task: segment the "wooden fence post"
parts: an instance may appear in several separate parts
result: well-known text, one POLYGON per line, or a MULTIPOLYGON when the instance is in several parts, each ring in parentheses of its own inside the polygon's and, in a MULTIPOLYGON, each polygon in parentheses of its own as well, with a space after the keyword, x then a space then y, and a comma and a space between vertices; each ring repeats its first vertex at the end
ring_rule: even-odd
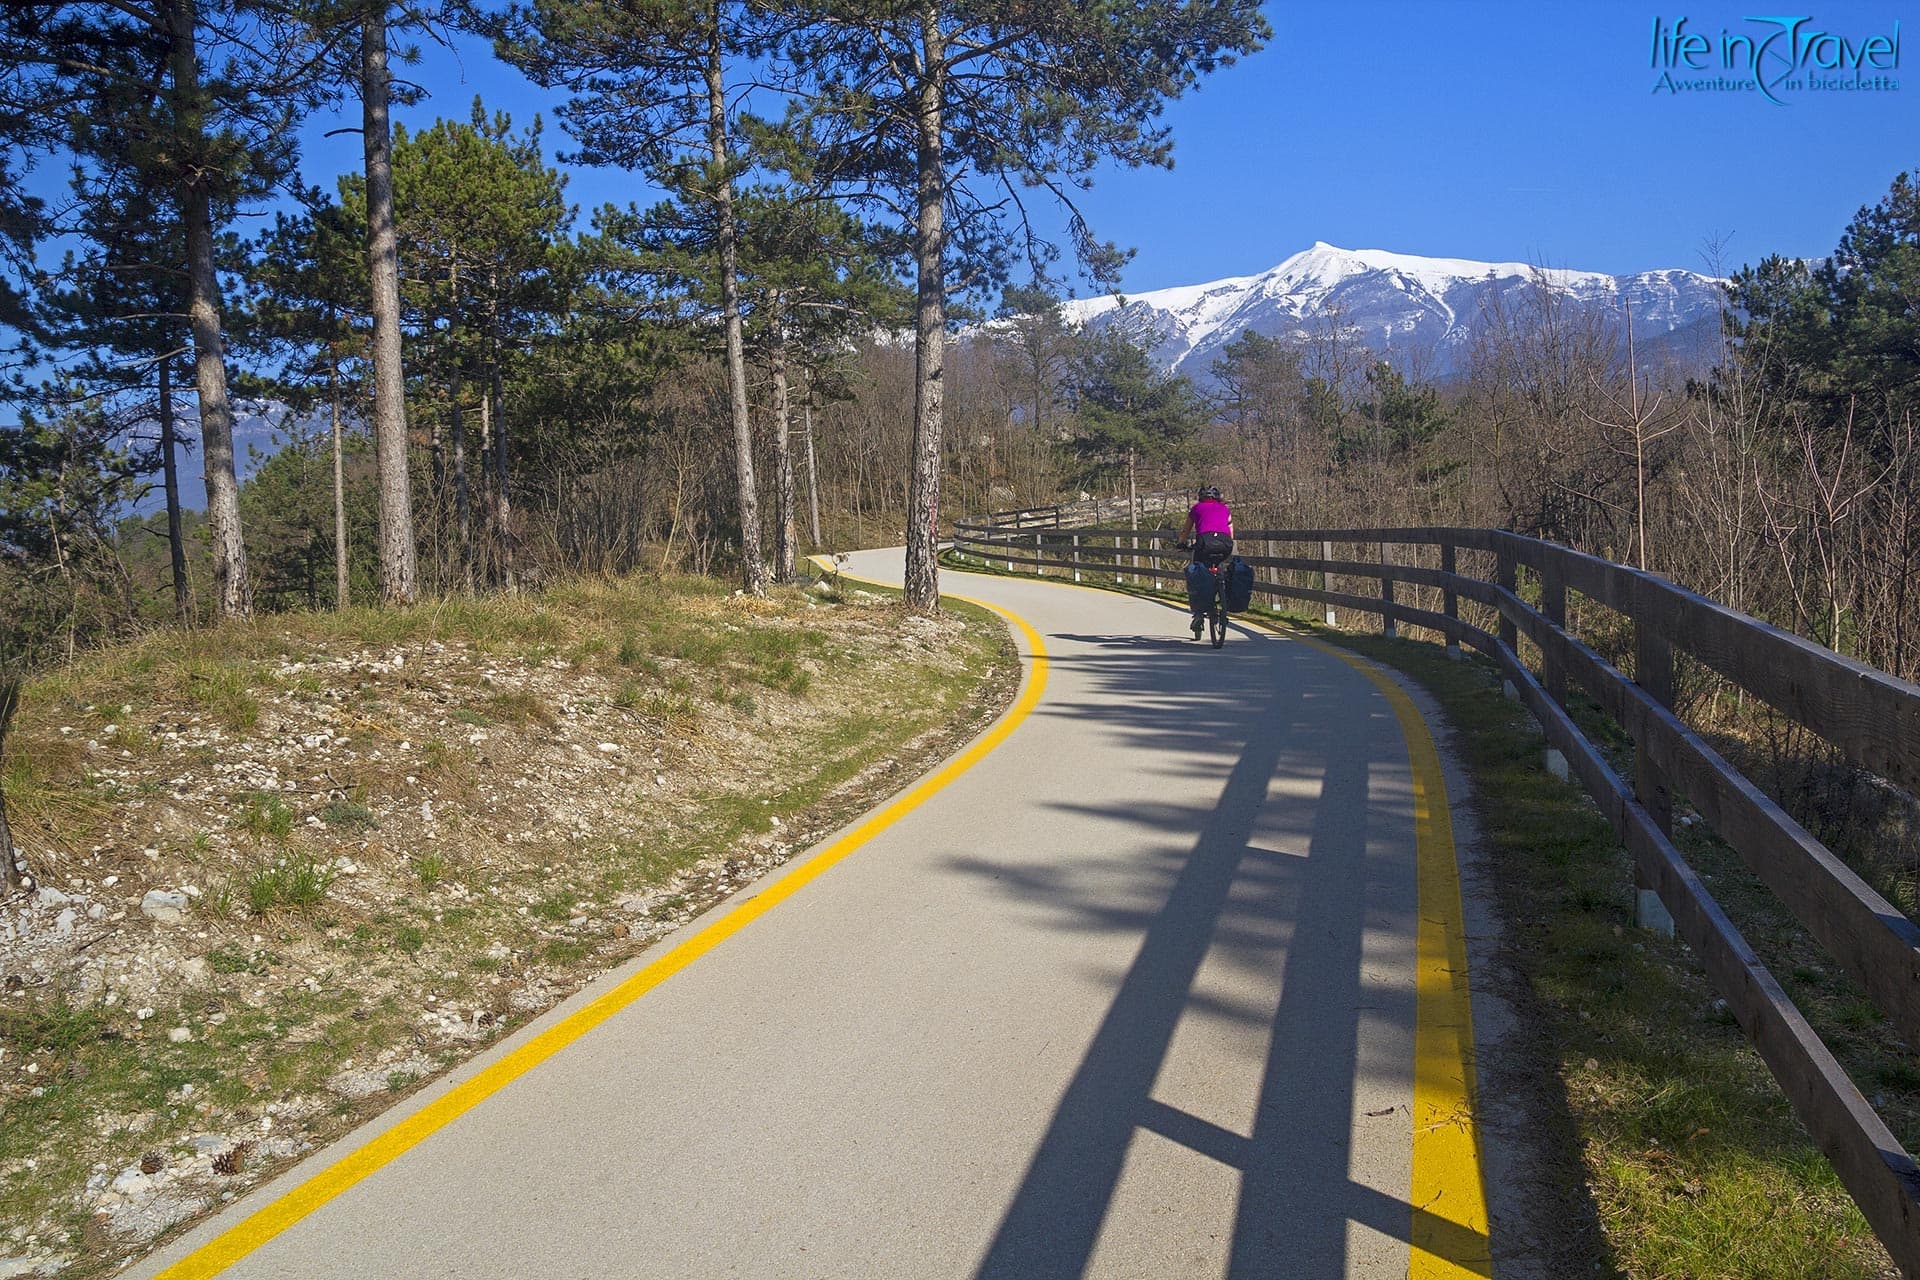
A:
MULTIPOLYGON (((1549 552, 1541 571, 1541 611, 1555 629, 1564 632, 1566 620, 1566 589, 1558 563, 1549 552)), ((1556 650, 1550 647, 1542 647, 1542 683, 1546 692, 1556 704, 1565 707, 1567 688, 1565 668, 1556 650)))
MULTIPOLYGON (((1330 627, 1336 626, 1336 612, 1331 602, 1327 602, 1325 606, 1325 624, 1330 627)), ((1333 558, 1333 543, 1329 541, 1322 541, 1322 562, 1331 562, 1333 558)), ((1323 569, 1321 576, 1321 590, 1330 592, 1330 573, 1323 569)))
MULTIPOLYGON (((1441 571, 1448 576, 1456 573, 1456 548, 1452 542, 1441 542, 1439 546, 1441 571)), ((1458 618, 1458 597, 1450 581, 1443 587, 1443 615, 1457 624, 1458 618)), ((1462 652, 1457 634, 1450 630, 1445 637, 1445 652, 1450 660, 1461 660, 1462 652)))
POLYGON ((1034 545, 1034 557, 1036 562, 1034 568, 1036 576, 1045 576, 1045 566, 1039 562, 1044 558, 1043 535, 1037 531, 1033 535, 1034 545))
POLYGON ((1073 565, 1073 581, 1078 584, 1081 580, 1080 557, 1080 538, 1078 534, 1074 534, 1071 539, 1072 543, 1071 557, 1073 565))
MULTIPOLYGON (((1515 563, 1510 551, 1503 547, 1496 554, 1495 584, 1510 594, 1516 592, 1516 574, 1515 563)), ((1517 624, 1501 610, 1498 617, 1497 631, 1500 644, 1511 653, 1518 655, 1517 624)), ((1503 680, 1503 693, 1510 698, 1518 698, 1518 692, 1512 682, 1503 680)))
MULTIPOLYGON (((1643 619, 1635 617, 1635 681, 1662 706, 1671 709, 1674 700, 1672 651, 1668 642, 1643 619)), ((1634 786, 1636 798, 1663 832, 1672 835, 1671 783, 1642 744, 1636 745, 1634 786)), ((1671 938, 1675 924, 1663 901, 1635 867, 1636 923, 1671 938)))
MULTIPOLYGON (((1382 635, 1386 638, 1395 638, 1397 634, 1397 626, 1391 610, 1395 600, 1394 581, 1392 577, 1383 572, 1381 579, 1382 617, 1382 635)), ((1379 546, 1380 563, 1383 570, 1392 566, 1391 544, 1381 542, 1379 546)))
MULTIPOLYGON (((1557 632, 1564 634, 1566 618, 1566 591, 1561 569, 1557 561, 1549 551, 1541 567, 1541 611, 1557 632)), ((1542 687, 1556 705, 1566 707, 1567 683, 1565 664, 1554 646, 1542 645, 1542 687)), ((1549 772, 1562 781, 1569 781, 1570 773, 1565 754, 1556 748, 1548 747, 1545 753, 1545 763, 1549 772)))

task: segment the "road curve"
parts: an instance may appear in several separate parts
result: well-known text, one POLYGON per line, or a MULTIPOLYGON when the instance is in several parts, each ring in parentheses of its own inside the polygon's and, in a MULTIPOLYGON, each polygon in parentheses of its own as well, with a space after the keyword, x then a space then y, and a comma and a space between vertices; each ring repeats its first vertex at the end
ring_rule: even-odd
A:
MULTIPOLYGON (((1416 1050, 1435 1056, 1416 997, 1425 941, 1416 831, 1423 791, 1396 708, 1377 680, 1317 645, 1237 628, 1222 651, 1188 641, 1184 616, 1148 601, 1050 583, 946 573, 942 586, 1023 618, 1043 640, 1044 694, 1004 740, 856 848, 836 840, 749 889, 435 1087, 198 1228, 133 1272, 168 1277, 981 1277, 1391 1277, 1486 1274, 1484 1228, 1431 1208, 1478 1200, 1478 1166, 1450 1164, 1414 1205, 1416 1133, 1471 1125, 1416 1123, 1416 1050), (607 1017, 592 1004, 687 938, 696 956, 607 1017)), ((898 582, 899 552, 854 555, 848 572, 898 582)), ((1438 1075, 1462 1076, 1443 1044, 1438 1075)))

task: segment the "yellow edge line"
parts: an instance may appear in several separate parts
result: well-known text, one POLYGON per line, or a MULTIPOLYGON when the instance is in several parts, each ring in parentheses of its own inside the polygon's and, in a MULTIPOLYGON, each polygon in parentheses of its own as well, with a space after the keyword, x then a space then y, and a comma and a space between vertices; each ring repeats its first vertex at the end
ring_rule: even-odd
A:
MULTIPOLYGON (((1452 1280, 1494 1276, 1476 1107, 1477 1089, 1465 925, 1452 823, 1438 751, 1422 716, 1403 688, 1366 660, 1278 622, 1242 615, 1241 623, 1289 637, 1345 662, 1366 677, 1389 700, 1409 752, 1414 793, 1417 861, 1416 1006, 1409 1280, 1452 1280)), ((1056 581, 1041 575, 982 575, 1028 579, 1058 586, 1127 595, 1181 609, 1178 603, 1102 585, 1056 581)))
POLYGON ((1464 916, 1452 824, 1439 754, 1425 721, 1407 693, 1392 678, 1358 656, 1290 630, 1290 637, 1346 662, 1372 682, 1390 702, 1409 752, 1414 795, 1417 860, 1416 1007, 1409 1280, 1454 1280, 1459 1277, 1491 1278, 1494 1274, 1477 1117, 1473 1030, 1464 916))
POLYGON ((1047 681, 1047 653, 1040 635, 1019 616, 984 601, 967 600, 1004 617, 1016 627, 1028 645, 1031 663, 1020 695, 1010 710, 984 735, 956 757, 756 895, 742 901, 578 1011, 560 1021, 161 1272, 155 1280, 198 1280, 218 1274, 608 1020, 791 896, 947 786, 1005 740, 1036 707, 1047 681))

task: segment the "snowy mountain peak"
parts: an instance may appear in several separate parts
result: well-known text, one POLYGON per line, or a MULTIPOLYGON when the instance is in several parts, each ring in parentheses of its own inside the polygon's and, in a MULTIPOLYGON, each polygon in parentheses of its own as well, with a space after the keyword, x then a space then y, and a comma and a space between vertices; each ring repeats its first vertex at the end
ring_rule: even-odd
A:
POLYGON ((1718 314, 1723 299, 1717 281, 1694 272, 1672 269, 1618 276, 1522 263, 1423 257, 1376 249, 1347 249, 1319 241, 1260 274, 1150 291, 1120 299, 1109 296, 1066 303, 1065 316, 1078 323, 1105 324, 1120 307, 1161 337, 1154 352, 1166 366, 1205 381, 1220 349, 1247 330, 1271 337, 1298 340, 1328 333, 1330 324, 1384 355, 1414 358, 1440 375, 1457 370, 1474 327, 1491 305, 1510 305, 1539 282, 1576 307, 1605 308, 1624 320, 1629 308, 1638 333, 1656 338, 1718 314))

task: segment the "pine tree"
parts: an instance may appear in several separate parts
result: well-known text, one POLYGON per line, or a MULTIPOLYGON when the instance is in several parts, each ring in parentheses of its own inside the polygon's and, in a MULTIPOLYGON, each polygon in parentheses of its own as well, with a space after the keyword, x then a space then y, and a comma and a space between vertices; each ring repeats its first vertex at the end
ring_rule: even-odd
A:
MULTIPOLYGON (((1002 280, 1015 245, 1001 219, 1002 208, 1022 209, 1029 188, 1045 190, 1066 204, 1076 251, 1098 281, 1113 283, 1126 255, 1096 240, 1071 200, 1099 163, 1169 165, 1172 142, 1158 112, 1206 73, 1260 46, 1270 31, 1255 0, 1150 1, 1120 7, 1059 0, 1015 6, 881 0, 868 3, 779 6, 796 30, 787 46, 798 71, 792 86, 823 140, 817 172, 849 197, 874 199, 900 211, 912 232, 917 293, 914 431, 910 467, 905 600, 921 612, 937 608, 937 545, 948 295, 956 287, 988 287, 1002 280)), ((1029 232, 1023 240, 1037 274, 1048 255, 1029 232)))
POLYGON ((0 401, 20 390, 39 339, 30 301, 39 241, 47 234, 50 214, 43 200, 28 193, 24 179, 35 163, 57 145, 59 114, 45 109, 45 63, 35 61, 48 56, 43 27, 54 15, 50 10, 19 8, 0 12, 0 333, 9 337, 0 350, 0 401))
POLYGON ((1062 392, 1061 386, 1075 347, 1076 335, 1065 319, 1060 296, 1041 279, 1022 286, 1010 286, 1003 291, 1000 312, 1002 324, 992 334, 993 344, 1017 365, 1022 375, 1025 411, 1031 427, 1044 438, 1051 439, 1056 431, 1055 417, 1062 392))
POLYGON ((1834 253, 1819 267, 1814 279, 1831 313, 1834 346, 1833 373, 1838 381, 1867 395, 1877 408, 1893 419, 1920 407, 1920 315, 1914 300, 1920 296, 1920 183, 1903 171, 1877 205, 1860 209, 1844 232, 1834 253))
POLYGON ((140 459, 158 461, 164 491, 175 619, 183 623, 193 620, 178 478, 179 430, 175 396, 190 344, 182 318, 187 310, 182 226, 168 215, 154 175, 119 162, 129 118, 123 115, 110 120, 88 122, 76 131, 75 150, 102 163, 76 165, 72 180, 74 219, 69 225, 82 243, 42 285, 35 317, 46 342, 66 350, 68 382, 94 406, 118 419, 132 436, 155 426, 159 437, 140 459))
POLYGON ((262 0, 211 0, 220 22, 210 21, 199 0, 104 0, 64 6, 37 18, 7 13, 9 36, 38 21, 18 96, 28 109, 118 127, 115 150, 88 149, 86 130, 76 135, 81 163, 129 167, 167 196, 167 208, 181 230, 187 322, 192 342, 218 611, 225 617, 247 616, 252 607, 238 507, 216 241, 222 226, 240 205, 259 199, 292 168, 293 121, 301 102, 286 77, 284 31, 274 23, 279 7, 262 0))
POLYGON ((1141 335, 1118 323, 1084 334, 1068 375, 1069 392, 1075 413, 1075 450, 1096 469, 1124 465, 1130 493, 1137 489, 1136 471, 1142 460, 1167 465, 1181 461, 1208 416, 1208 407, 1187 378, 1158 371, 1141 335))
POLYGON ((372 332, 372 415, 379 481, 379 586, 381 599, 388 604, 411 604, 418 596, 417 552, 411 502, 392 168, 392 138, 389 117, 392 96, 386 0, 366 4, 360 20, 360 74, 372 332))
POLYGON ((506 586, 512 584, 512 448, 503 391, 509 354, 555 324, 565 307, 561 245, 573 213, 564 200, 565 179, 542 158, 539 121, 515 137, 510 117, 488 114, 476 98, 469 123, 440 122, 418 134, 396 133, 394 161, 396 214, 400 256, 408 283, 406 302, 421 349, 410 362, 422 379, 435 381, 446 390, 448 440, 442 444, 440 413, 430 417, 436 498, 450 478, 463 581, 471 589, 475 564, 467 455, 468 421, 465 411, 467 374, 474 373, 479 387, 484 508, 506 586))
POLYGON ((1336 442, 1337 457, 1344 465, 1365 458, 1378 465, 1390 458, 1403 457, 1441 432, 1448 419, 1434 386, 1413 384, 1387 361, 1374 361, 1364 373, 1369 396, 1357 409, 1357 426, 1336 442))
POLYGON ((576 0, 535 0, 501 25, 499 49, 538 83, 568 89, 574 95, 561 112, 562 123, 581 144, 578 160, 644 173, 663 188, 706 211, 696 225, 709 229, 716 258, 731 432, 734 449, 744 587, 755 596, 766 593, 767 573, 761 537, 745 371, 744 324, 739 296, 739 228, 735 207, 735 183, 742 165, 735 151, 735 123, 730 114, 730 69, 760 50, 753 8, 720 0, 632 0, 584 5, 576 0))
POLYGON ((364 226, 341 206, 313 192, 305 194, 306 211, 294 217, 282 213, 252 246, 247 337, 258 354, 281 357, 279 373, 260 387, 302 415, 323 400, 328 411, 332 481, 332 537, 335 608, 345 609, 351 602, 346 480, 346 405, 364 385, 363 369, 368 355, 364 321, 370 310, 363 258, 364 226))

